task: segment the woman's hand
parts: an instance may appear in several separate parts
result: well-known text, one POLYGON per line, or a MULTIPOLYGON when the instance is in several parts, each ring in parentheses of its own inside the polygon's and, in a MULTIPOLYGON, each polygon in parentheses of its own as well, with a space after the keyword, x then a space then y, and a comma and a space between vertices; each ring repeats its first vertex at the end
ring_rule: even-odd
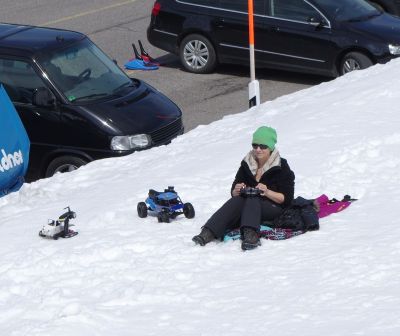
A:
POLYGON ((239 196, 240 194, 240 190, 245 187, 247 186, 243 183, 238 183, 238 185, 237 183, 232 191, 232 196, 239 196))
POLYGON ((265 185, 261 183, 260 183, 255 187, 262 191, 262 196, 264 196, 276 203, 281 204, 283 203, 285 198, 283 193, 276 192, 270 189, 265 185))
POLYGON ((266 194, 268 190, 267 186, 265 184, 259 183, 258 183, 256 187, 258 189, 262 191, 262 196, 267 196, 266 194))

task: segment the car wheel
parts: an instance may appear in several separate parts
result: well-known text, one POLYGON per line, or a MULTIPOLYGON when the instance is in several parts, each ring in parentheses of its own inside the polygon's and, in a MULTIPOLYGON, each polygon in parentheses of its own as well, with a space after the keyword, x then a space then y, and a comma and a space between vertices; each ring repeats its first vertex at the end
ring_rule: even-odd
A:
POLYGON ((158 215, 158 221, 161 222, 169 223, 170 222, 170 218, 168 213, 164 211, 161 211, 158 215))
POLYGON ((137 206, 138 217, 143 218, 147 217, 148 213, 148 209, 146 203, 144 202, 139 202, 137 206))
POLYGON ((357 52, 351 52, 347 54, 346 54, 342 60, 340 70, 340 74, 343 75, 352 71, 365 69, 373 65, 373 63, 369 57, 361 53, 357 52))
POLYGON ((194 218, 195 214, 195 212, 194 208, 191 203, 185 203, 183 209, 183 210, 185 217, 189 219, 194 218))
POLYGON ((183 39, 180 45, 180 56, 181 62, 186 69, 191 72, 201 74, 208 73, 212 71, 215 67, 217 63, 215 50, 213 46, 209 40, 203 36, 198 34, 189 35, 183 39))
POLYGON ((60 156, 62 157, 58 157, 52 161, 51 162, 48 166, 45 175, 45 177, 50 177, 54 175, 56 173, 62 173, 69 172, 75 170, 84 165, 88 162, 78 157, 72 156, 60 156))

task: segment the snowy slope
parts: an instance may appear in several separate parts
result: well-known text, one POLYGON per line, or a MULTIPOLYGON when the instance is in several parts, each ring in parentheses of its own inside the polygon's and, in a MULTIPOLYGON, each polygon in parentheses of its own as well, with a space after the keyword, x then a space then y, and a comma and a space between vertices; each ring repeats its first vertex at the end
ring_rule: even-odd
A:
POLYGON ((400 129, 399 93, 400 59, 383 66, 379 65, 278 99, 237 115, 232 115, 206 126, 201 126, 175 140, 172 144, 120 158, 94 162, 74 172, 26 185, 19 192, 0 199, 0 335, 102 336, 155 335, 270 335, 345 336, 349 335, 390 336, 400 335, 400 228, 395 210, 400 202, 400 129), (230 185, 241 160, 250 148, 252 132, 260 125, 271 125, 278 130, 278 148, 296 174, 296 194, 310 198, 324 194, 338 198, 348 193, 360 200, 344 211, 321 220, 321 230, 285 241, 263 241, 263 246, 253 251, 241 252, 240 242, 212 243, 203 248, 194 245, 191 239, 209 217, 229 196, 230 185), (158 223, 155 217, 137 218, 136 203, 144 200, 149 188, 161 190, 173 184, 183 200, 194 205, 197 217, 190 220, 182 217, 168 224, 158 223), (38 232, 47 219, 58 217, 68 205, 79 215, 73 222, 80 234, 74 238, 55 241, 38 238, 38 232))

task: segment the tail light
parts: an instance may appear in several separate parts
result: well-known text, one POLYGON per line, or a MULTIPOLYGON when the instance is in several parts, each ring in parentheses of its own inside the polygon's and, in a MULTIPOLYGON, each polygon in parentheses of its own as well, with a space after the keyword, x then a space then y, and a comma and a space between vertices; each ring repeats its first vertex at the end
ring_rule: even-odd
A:
POLYGON ((154 16, 158 16, 159 13, 161 8, 161 4, 159 2, 155 2, 155 3, 152 10, 152 15, 154 16))

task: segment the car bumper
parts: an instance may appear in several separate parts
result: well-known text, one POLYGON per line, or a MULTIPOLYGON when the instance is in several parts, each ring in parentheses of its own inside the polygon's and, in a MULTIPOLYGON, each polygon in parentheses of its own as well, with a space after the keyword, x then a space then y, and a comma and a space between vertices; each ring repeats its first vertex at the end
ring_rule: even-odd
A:
MULTIPOLYGON (((89 162, 96 160, 113 157, 119 157, 131 154, 137 150, 116 151, 116 150, 71 147, 31 143, 29 164, 27 173, 25 178, 28 183, 44 177, 44 174, 49 161, 58 156, 65 155, 71 155, 80 157, 89 162)), ((171 123, 151 133, 152 141, 152 145, 141 150, 145 150, 150 148, 168 144, 176 137, 184 133, 184 127, 182 123, 182 118, 180 118, 171 123)))
POLYGON ((158 29, 152 26, 149 26, 147 30, 147 38, 150 44, 160 49, 170 52, 174 54, 178 54, 178 35, 173 33, 158 29))
POLYGON ((382 64, 384 64, 394 59, 396 59, 400 57, 400 55, 399 55, 386 54, 378 58, 377 59, 377 63, 382 64))

